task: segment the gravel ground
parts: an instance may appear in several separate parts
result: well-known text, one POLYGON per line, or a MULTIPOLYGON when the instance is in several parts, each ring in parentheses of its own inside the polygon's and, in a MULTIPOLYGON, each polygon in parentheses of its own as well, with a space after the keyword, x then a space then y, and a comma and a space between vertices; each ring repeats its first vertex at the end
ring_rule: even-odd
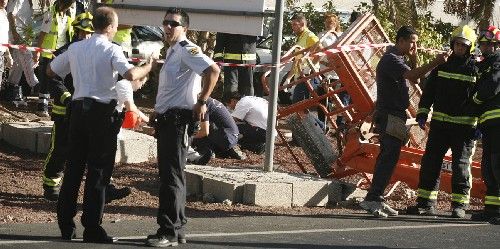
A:
MULTIPOLYGON (((56 222, 55 211, 56 203, 47 201, 42 198, 42 182, 41 178, 45 156, 20 150, 0 141, 0 223, 33 223, 56 222)), ((140 164, 117 164, 113 176, 113 181, 118 187, 129 186, 132 190, 132 194, 126 198, 107 205, 105 209, 104 221, 123 220, 137 220, 146 217, 155 217, 158 200, 157 188, 158 184, 156 164, 152 163, 142 163, 140 164)), ((202 203, 200 197, 188 197, 187 214, 192 217, 217 217, 222 214, 229 215, 243 215, 247 214, 256 215, 295 215, 336 214, 362 212, 355 203, 348 202, 326 207, 298 207, 288 208, 260 207, 237 204, 229 205, 221 203, 202 203)), ((30 103, 28 107, 19 109, 4 103, 0 103, 0 123, 19 121, 36 121, 41 119, 32 114, 34 103, 30 103)), ((278 138, 275 150, 275 171, 300 173, 301 169, 297 165, 282 141, 278 138)), ((216 158, 210 161, 209 165, 224 167, 230 166, 234 167, 257 168, 262 168, 263 162, 263 155, 256 155, 244 150, 248 156, 247 160, 222 159, 216 158)), ((400 184, 395 191, 388 199, 389 204, 398 209, 404 209, 409 205, 414 204, 415 198, 414 192, 406 188, 406 184, 400 184)), ((292 147, 308 174, 315 175, 314 169, 300 147, 292 147)), ((441 192, 437 208, 444 210, 449 210, 450 195, 441 192)), ((479 210, 482 204, 480 200, 472 199, 471 210, 479 210)), ((353 183, 360 179, 361 175, 355 175, 343 180, 353 183)), ((146 113, 152 112, 151 108, 140 107, 146 113)), ((81 204, 82 188, 79 201, 81 204)))

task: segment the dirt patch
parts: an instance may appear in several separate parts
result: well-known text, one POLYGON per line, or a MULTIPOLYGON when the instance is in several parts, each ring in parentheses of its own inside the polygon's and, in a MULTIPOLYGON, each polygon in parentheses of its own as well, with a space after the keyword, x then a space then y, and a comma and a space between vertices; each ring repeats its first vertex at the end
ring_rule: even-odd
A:
MULTIPOLYGON (((0 223, 33 223, 56 222, 55 212, 56 203, 45 200, 42 196, 42 173, 45 156, 18 149, 0 141, 0 223)), ((127 186, 132 189, 132 193, 129 197, 106 205, 104 219, 108 221, 119 220, 136 220, 148 217, 155 217, 158 204, 158 181, 156 163, 142 163, 140 164, 117 164, 113 176, 113 181, 118 187, 127 186)), ((200 197, 188 197, 187 214, 191 217, 215 217, 237 215, 312 215, 335 214, 363 212, 355 203, 349 202, 327 207, 300 207, 286 208, 260 207, 237 204, 230 205, 219 203, 205 203, 200 201, 200 197)), ((7 104, 0 105, 0 123, 30 120, 30 121, 49 120, 48 118, 38 118, 33 112, 35 107, 33 100, 26 108, 20 109, 7 104)), ((303 172, 297 165, 282 140, 278 138, 275 149, 275 171, 299 173, 303 172)), ((264 156, 254 154, 244 150, 248 156, 247 160, 222 159, 216 158, 210 161, 209 165, 228 167, 263 168, 264 156)), ((388 199, 389 204, 399 209, 403 209, 415 202, 415 196, 407 189, 405 184, 401 184, 388 199)), ((295 152, 300 162, 308 174, 316 175, 314 168, 300 147, 295 146, 290 148, 295 152)), ((440 192, 439 209, 449 210, 450 195, 440 192)), ((139 101, 142 111, 149 114, 152 110, 151 100, 139 101)), ((473 199, 471 209, 477 210, 481 208, 481 200, 473 199)), ((355 182, 362 176, 356 175, 345 179, 350 182, 355 182)), ((80 204, 83 192, 83 186, 80 190, 80 204)))

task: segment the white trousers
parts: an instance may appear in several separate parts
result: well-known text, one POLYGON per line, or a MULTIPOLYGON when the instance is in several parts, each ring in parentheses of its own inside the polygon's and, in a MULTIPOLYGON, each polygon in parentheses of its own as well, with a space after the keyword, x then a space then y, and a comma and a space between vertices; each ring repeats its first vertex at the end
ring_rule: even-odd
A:
POLYGON ((13 60, 13 66, 9 73, 8 82, 15 85, 18 85, 24 71, 26 80, 28 85, 32 87, 39 83, 39 82, 34 72, 32 54, 30 51, 23 51, 16 49, 11 49, 13 60))

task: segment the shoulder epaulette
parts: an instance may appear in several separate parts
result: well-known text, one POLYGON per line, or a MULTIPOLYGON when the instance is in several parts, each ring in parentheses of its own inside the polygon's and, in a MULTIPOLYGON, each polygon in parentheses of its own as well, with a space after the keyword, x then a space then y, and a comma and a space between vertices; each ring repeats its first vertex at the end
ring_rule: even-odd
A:
POLYGON ((189 44, 186 40, 184 40, 178 43, 183 47, 184 47, 189 44))

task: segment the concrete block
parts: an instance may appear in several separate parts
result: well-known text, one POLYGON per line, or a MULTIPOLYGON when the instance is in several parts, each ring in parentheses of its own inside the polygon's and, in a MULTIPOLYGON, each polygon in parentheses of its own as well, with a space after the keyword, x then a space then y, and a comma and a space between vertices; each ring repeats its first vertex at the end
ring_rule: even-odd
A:
POLYGON ((326 206, 328 201, 329 191, 329 182, 321 180, 317 181, 298 181, 292 183, 293 189, 292 206, 306 206, 310 207, 317 206, 326 206))
POLYGON ((244 188, 243 203, 248 204, 259 206, 267 206, 286 207, 290 207, 292 204, 293 188, 292 184, 288 183, 266 183, 261 182, 257 183, 247 183, 244 188))
POLYGON ((333 180, 329 185, 329 191, 328 202, 333 204, 338 203, 345 201, 351 200, 358 201, 364 199, 368 191, 361 189, 357 188, 356 185, 344 182, 337 180, 333 180))
POLYGON ((186 180, 186 188, 187 196, 201 196, 203 193, 203 181, 204 177, 202 173, 190 170, 185 170, 186 180))
POLYGON ((123 129, 119 135, 115 160, 116 162, 125 163, 139 163, 151 161, 156 161, 157 157, 157 147, 156 140, 154 137, 144 134, 130 130, 123 129))
POLYGON ((36 145, 37 146, 36 151, 38 153, 46 154, 49 152, 51 145, 51 136, 52 136, 51 132, 40 132, 37 134, 37 138, 36 145))
POLYGON ((339 181, 334 179, 334 180, 331 181, 328 187, 329 187, 328 203, 332 204, 336 204, 341 202, 343 197, 342 196, 342 182, 339 181))
POLYGON ((243 199, 243 189, 244 183, 234 181, 230 181, 214 178, 210 178, 206 177, 208 178, 203 178, 202 183, 203 194, 213 194, 215 197, 217 202, 221 202, 227 199, 233 202, 241 203, 243 199))
POLYGON ((38 140, 38 133, 50 133, 51 131, 52 122, 15 122, 13 123, 6 123, 2 124, 2 139, 8 143, 14 146, 22 149, 26 149, 32 152, 38 152, 38 148, 37 144, 38 140))

